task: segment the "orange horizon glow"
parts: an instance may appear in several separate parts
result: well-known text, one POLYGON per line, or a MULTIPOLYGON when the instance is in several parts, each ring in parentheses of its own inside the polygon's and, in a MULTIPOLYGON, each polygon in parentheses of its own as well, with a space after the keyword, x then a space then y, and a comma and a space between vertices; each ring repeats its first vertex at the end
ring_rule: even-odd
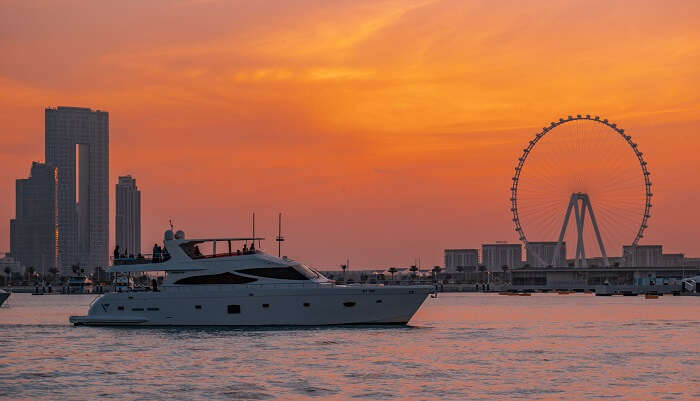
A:
POLYGON ((664 251, 700 256, 697 239, 700 157, 700 4, 692 2, 533 1, 495 4, 487 1, 376 1, 226 2, 202 0, 154 1, 125 4, 109 2, 4 2, 0 7, 0 168, 0 249, 9 249, 9 221, 14 215, 14 179, 27 177, 32 160, 44 161, 44 108, 63 105, 105 110, 110 113, 110 239, 114 242, 114 185, 119 175, 132 174, 142 192, 143 249, 161 239, 169 219, 191 236, 248 234, 251 212, 256 212, 258 229, 267 238, 266 249, 275 249, 276 213, 284 213, 284 254, 323 267, 338 266, 349 256, 352 268, 411 265, 419 256, 424 266, 441 265, 444 248, 473 248, 498 240, 517 241, 510 215, 510 181, 516 161, 533 135, 556 118, 579 114, 599 115, 614 121, 636 140, 649 163, 655 197, 645 243, 664 243, 664 251))

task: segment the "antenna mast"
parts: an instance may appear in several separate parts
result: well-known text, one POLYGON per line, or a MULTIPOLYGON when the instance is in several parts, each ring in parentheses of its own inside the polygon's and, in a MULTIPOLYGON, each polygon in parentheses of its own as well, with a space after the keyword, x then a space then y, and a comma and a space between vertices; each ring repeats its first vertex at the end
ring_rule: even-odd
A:
POLYGON ((278 220, 278 237, 277 235, 276 240, 278 243, 278 257, 281 257, 281 242, 283 242, 284 238, 281 233, 282 217, 282 213, 279 213, 278 220))

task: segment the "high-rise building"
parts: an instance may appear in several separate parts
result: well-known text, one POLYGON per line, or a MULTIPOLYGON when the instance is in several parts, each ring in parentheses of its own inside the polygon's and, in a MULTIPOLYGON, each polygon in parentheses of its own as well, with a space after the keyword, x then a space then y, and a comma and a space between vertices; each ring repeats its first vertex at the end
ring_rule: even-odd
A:
POLYGON ((496 243, 497 244, 482 244, 482 264, 485 265, 488 271, 502 271, 504 266, 510 269, 522 267, 522 248, 521 244, 496 243))
POLYGON ((629 267, 660 267, 664 265, 663 256, 662 245, 636 245, 638 246, 625 245, 623 248, 623 254, 624 266, 629 267))
POLYGON ((74 263, 84 268, 104 267, 108 265, 109 211, 109 189, 108 181, 109 159, 109 132, 108 113, 84 108, 59 106, 45 109, 45 154, 46 162, 58 168, 58 205, 59 257, 61 268, 64 274, 74 263))
POLYGON ((137 255, 141 253, 141 210, 140 205, 141 195, 136 185, 136 180, 129 175, 119 177, 115 192, 116 194, 116 213, 115 217, 116 245, 120 247, 121 252, 127 252, 130 254, 137 255))
POLYGON ((11 249, 10 254, 25 267, 33 267, 37 272, 46 273, 59 265, 58 254, 57 189, 58 181, 57 168, 46 164, 33 162, 29 179, 16 179, 16 217, 11 223, 11 249))
POLYGON ((444 249, 445 267, 445 272, 449 273, 453 273, 458 271, 457 267, 460 266, 463 270, 461 271, 475 271, 478 264, 478 249, 444 249))
POLYGON ((554 241, 555 242, 528 242, 526 248, 526 263, 532 267, 545 267, 550 266, 561 267, 567 265, 566 252, 566 242, 563 241, 558 250, 558 255, 555 262, 554 260, 554 256, 557 251, 558 242, 554 241))

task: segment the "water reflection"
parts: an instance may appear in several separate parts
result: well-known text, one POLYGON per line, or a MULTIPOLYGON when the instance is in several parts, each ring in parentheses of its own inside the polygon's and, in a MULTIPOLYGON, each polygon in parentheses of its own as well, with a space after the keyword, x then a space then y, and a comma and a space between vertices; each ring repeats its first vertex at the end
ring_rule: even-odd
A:
POLYGON ((675 400, 699 399, 700 338, 699 297, 665 297, 654 301, 641 298, 604 298, 587 295, 540 295, 518 298, 493 295, 442 295, 436 299, 428 299, 408 327, 386 326, 281 327, 261 328, 97 328, 68 326, 68 315, 85 313, 92 296, 54 296, 36 297, 15 293, 0 311, 0 398, 25 399, 93 399, 97 397, 127 399, 285 399, 473 399, 477 400, 618 398, 628 400, 668 399, 675 400))

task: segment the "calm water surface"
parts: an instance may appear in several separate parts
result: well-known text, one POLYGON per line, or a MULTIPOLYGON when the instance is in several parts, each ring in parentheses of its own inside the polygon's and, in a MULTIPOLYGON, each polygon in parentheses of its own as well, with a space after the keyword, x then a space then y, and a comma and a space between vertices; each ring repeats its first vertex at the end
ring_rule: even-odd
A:
POLYGON ((134 400, 170 399, 175 400, 303 399, 548 400, 614 399, 625 400, 700 400, 700 297, 665 297, 650 301, 639 297, 596 297, 589 295, 537 295, 529 297, 510 297, 491 294, 441 294, 438 299, 428 299, 408 327, 370 327, 287 329, 137 328, 133 329, 73 327, 66 322, 70 314, 85 314, 93 296, 73 295, 35 296, 14 293, 0 310, 0 398, 42 400, 108 398, 134 400))

